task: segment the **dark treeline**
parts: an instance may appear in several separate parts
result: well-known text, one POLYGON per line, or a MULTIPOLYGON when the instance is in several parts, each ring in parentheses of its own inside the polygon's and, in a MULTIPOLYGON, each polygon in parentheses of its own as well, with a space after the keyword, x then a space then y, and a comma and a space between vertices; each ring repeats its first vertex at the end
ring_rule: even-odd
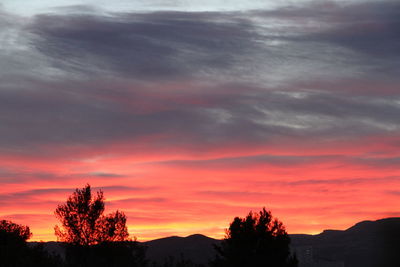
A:
MULTIPOLYGON (((82 189, 78 189, 67 199, 66 203, 57 207, 55 214, 61 225, 55 227, 55 234, 64 250, 63 255, 48 252, 44 247, 44 242, 33 246, 28 245, 27 241, 32 235, 28 226, 24 226, 5 220, 0 221, 0 266, 7 267, 29 267, 33 266, 54 267, 120 267, 124 266, 137 267, 207 267, 194 263, 182 256, 178 258, 169 257, 162 263, 150 262, 146 257, 146 247, 134 239, 130 239, 126 224, 126 215, 122 212, 118 211, 104 216, 104 198, 102 190, 93 195, 89 184, 82 189)), ((273 218, 270 212, 264 209, 258 213, 250 213, 244 218, 236 217, 230 225, 225 238, 219 246, 215 246, 217 256, 209 261, 208 267, 241 267, 245 266, 260 267, 297 267, 296 257, 291 255, 289 248, 290 239, 281 222, 273 218)))
POLYGON ((63 264, 63 263, 60 257, 55 255, 50 255, 44 248, 43 243, 33 247, 29 247, 26 241, 32 236, 29 227, 16 224, 10 221, 2 220, 0 223, 0 266, 9 267, 21 267, 25 266, 27 267, 44 266, 42 267, 59 266, 63 264))

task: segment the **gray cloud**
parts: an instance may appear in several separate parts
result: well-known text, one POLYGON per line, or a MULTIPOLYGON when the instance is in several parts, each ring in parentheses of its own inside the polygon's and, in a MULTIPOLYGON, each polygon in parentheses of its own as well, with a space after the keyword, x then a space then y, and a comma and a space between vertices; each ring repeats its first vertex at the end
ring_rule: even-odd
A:
POLYGON ((247 156, 237 157, 221 158, 201 160, 181 160, 167 161, 161 162, 161 164, 181 166, 181 167, 185 167, 210 168, 208 169, 217 168, 226 168, 228 167, 233 169, 247 167, 245 168, 264 165, 285 166, 295 166, 303 164, 308 164, 317 163, 323 161, 337 160, 341 158, 340 156, 331 155, 331 156, 324 155, 312 156, 288 156, 266 155, 259 155, 255 156, 247 156))
MULTIPOLYGON (((304 165, 317 165, 321 163, 330 163, 334 166, 340 167, 347 166, 358 166, 374 168, 389 169, 396 169, 399 163, 400 159, 399 157, 377 156, 367 155, 349 156, 337 154, 338 155, 318 155, 272 155, 258 155, 235 157, 216 158, 200 160, 177 160, 154 162, 148 164, 160 164, 164 165, 184 167, 204 169, 220 169, 224 170, 229 169, 234 170, 232 169, 248 168, 264 166, 271 166, 293 168, 304 165)), ((357 179, 335 180, 305 180, 293 182, 293 185, 299 184, 316 183, 314 184, 321 183, 327 184, 332 183, 354 183, 368 181, 370 178, 355 178, 357 179)), ((397 179, 397 177, 390 177, 390 179, 397 179)))
POLYGON ((247 198, 256 197, 264 197, 274 195, 271 193, 254 192, 246 191, 201 191, 196 193, 203 195, 208 195, 220 197, 249 197, 247 198))
POLYGON ((57 68, 67 69, 90 75, 94 73, 109 73, 141 79, 162 80, 166 78, 179 78, 183 75, 189 77, 201 72, 209 73, 233 68, 234 65, 239 64, 240 54, 244 52, 250 54, 257 49, 257 45, 254 41, 256 34, 252 32, 252 25, 243 20, 227 17, 228 21, 221 21, 222 14, 170 12, 162 12, 146 14, 122 14, 112 17, 89 15, 72 15, 68 16, 48 15, 37 16, 33 24, 29 26, 30 31, 37 34, 38 38, 34 44, 38 50, 52 59, 52 64, 57 68))
MULTIPOLYGON (((284 39, 300 42, 308 43, 309 46, 315 43, 324 44, 328 44, 327 48, 324 52, 328 54, 335 52, 334 47, 341 47, 349 49, 359 54, 353 56, 353 63, 363 64, 375 71, 379 70, 393 73, 398 73, 399 61, 399 56, 396 52, 400 42, 400 4, 396 1, 363 2, 348 4, 339 4, 334 1, 330 1, 322 3, 316 2, 306 5, 289 7, 271 11, 259 11, 254 13, 262 18, 290 22, 289 33, 281 37, 284 39)), ((337 54, 335 55, 341 59, 341 55, 337 54)))
POLYGON ((353 178, 339 179, 341 178, 335 179, 311 179, 292 181, 279 181, 275 182, 276 184, 292 186, 298 186, 309 185, 313 186, 324 185, 348 185, 371 184, 375 184, 385 182, 399 181, 400 177, 396 176, 390 176, 388 177, 381 177, 373 178, 365 177, 353 178))
MULTIPOLYGON (((43 172, 26 170, 21 168, 14 168, 0 167, 0 182, 5 183, 11 183, 15 182, 26 183, 33 180, 48 181, 56 181, 64 179, 80 179, 78 180, 86 179, 89 181, 95 178, 112 178, 125 177, 124 175, 113 173, 94 172, 90 173, 74 173, 62 175, 57 174, 49 172, 43 172)), ((119 187, 116 189, 120 190, 124 189, 124 187, 119 187)), ((108 187, 111 191, 114 187, 108 187)), ((132 186, 128 188, 133 189, 132 186)))
MULTIPOLYGON (((16 192, 5 194, 0 195, 0 205, 6 205, 18 203, 23 203, 24 206, 27 203, 40 203, 44 202, 56 205, 58 201, 50 201, 46 200, 47 195, 52 195, 61 196, 62 199, 66 198, 74 192, 75 192, 75 188, 44 188, 40 189, 35 189, 16 192)), ((106 197, 108 193, 116 192, 120 194, 123 193, 131 193, 133 194, 139 191, 146 191, 153 190, 155 187, 140 187, 118 186, 105 186, 101 187, 92 187, 92 193, 101 190, 105 193, 106 197)), ((117 202, 133 202, 137 201, 139 202, 144 200, 140 198, 136 199, 134 198, 126 199, 117 202)), ((161 201, 163 200, 157 199, 151 199, 148 201, 161 201)))
POLYGON ((174 103, 175 92, 169 93, 172 100, 148 96, 145 90, 138 89, 131 92, 125 88, 114 87, 117 95, 119 89, 123 91, 123 97, 113 97, 111 93, 102 94, 101 85, 92 90, 87 88, 96 85, 83 83, 72 89, 64 88, 49 89, 49 85, 26 88, 0 90, 0 108, 2 119, 1 146, 3 150, 18 153, 23 146, 25 153, 34 152, 44 144, 57 144, 64 145, 73 144, 87 146, 103 144, 115 140, 134 140, 142 137, 161 133, 165 136, 157 141, 168 145, 185 147, 198 144, 213 144, 223 142, 256 143, 262 140, 266 141, 285 136, 291 138, 335 138, 364 136, 376 134, 387 134, 398 131, 400 107, 397 103, 397 98, 389 97, 372 98, 335 93, 308 91, 270 91, 254 88, 245 88, 230 92, 227 88, 216 93, 206 89, 203 94, 184 92, 179 96, 179 103, 174 103), (141 101, 150 106, 150 111, 142 111, 135 104, 141 101), (192 104, 193 98, 199 102, 192 104), (84 92, 78 93, 78 88, 84 92))
POLYGON ((337 15, 331 13, 331 21, 337 26, 325 33, 318 34, 314 37, 320 40, 336 43, 364 53, 369 57, 391 57, 396 56, 397 49, 400 44, 400 3, 396 1, 388 2, 369 2, 351 6, 344 6, 334 11, 337 15))
POLYGON ((114 205, 123 204, 127 204, 134 203, 132 204, 139 203, 145 203, 150 202, 148 203, 157 202, 165 202, 169 201, 165 198, 155 197, 149 197, 147 198, 127 198, 125 199, 112 201, 113 206, 114 205))
MULTIPOLYGON (((62 150, 63 145, 74 153, 82 147, 105 145, 114 141, 134 143, 144 137, 163 135, 155 141, 144 145, 148 149, 179 148, 202 149, 229 144, 256 146, 260 143, 273 143, 284 138, 298 142, 351 139, 368 136, 384 136, 399 132, 400 97, 397 92, 398 77, 393 69, 384 74, 375 70, 390 69, 398 64, 398 56, 393 47, 399 42, 397 4, 392 2, 327 7, 320 13, 321 6, 310 5, 264 12, 234 13, 212 13, 176 12, 95 14, 95 9, 88 14, 38 15, 31 21, 21 21, 7 40, 11 43, 23 44, 21 48, 0 49, 0 58, 8 58, 9 69, 0 73, 3 81, 0 87, 0 149, 4 152, 18 154, 37 154, 39 150, 41 156, 67 153, 62 150), (308 17, 314 22, 304 29, 294 23, 308 17), (265 25, 265 21, 278 19, 287 22, 286 26, 265 25), (23 39, 16 39, 15 32, 22 34, 23 39), (381 93, 383 83, 389 92, 381 93), (319 21, 323 27, 316 27, 319 21)), ((0 32, 6 32, 13 15, 1 13, 0 32)))
POLYGON ((396 196, 400 196, 400 191, 396 191, 390 190, 392 191, 386 191, 387 194, 396 196))

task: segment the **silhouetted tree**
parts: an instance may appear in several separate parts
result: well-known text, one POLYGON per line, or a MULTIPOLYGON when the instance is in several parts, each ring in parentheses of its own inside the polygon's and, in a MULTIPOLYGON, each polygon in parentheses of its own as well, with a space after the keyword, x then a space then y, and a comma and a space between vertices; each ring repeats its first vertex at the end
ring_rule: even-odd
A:
POLYGON ((297 266, 297 260, 291 256, 289 247, 290 241, 289 237, 282 223, 272 217, 271 212, 264 209, 258 213, 251 212, 244 218, 235 217, 229 228, 226 232, 226 236, 220 246, 215 246, 217 253, 216 259, 211 262, 211 265, 217 267, 241 267, 245 266, 258 267, 288 267, 297 266))
POLYGON ((0 233, 1 237, 9 237, 16 241, 16 240, 24 242, 26 242, 32 235, 28 226, 20 225, 7 220, 1 220, 0 223, 0 233))
POLYGON ((55 226, 55 233, 59 240, 65 242, 77 245, 90 245, 99 244, 103 242, 116 241, 125 241, 129 236, 126 225, 126 216, 120 211, 104 216, 103 214, 105 206, 103 193, 101 190, 97 192, 96 196, 92 196, 90 184, 85 187, 77 190, 67 199, 66 205, 59 205, 55 212, 56 217, 61 221, 61 229, 59 226, 55 226))
POLYGON ((0 220, 0 256, 1 266, 17 266, 23 263, 25 259, 20 255, 26 255, 27 251, 26 241, 31 237, 31 233, 29 227, 13 223, 13 222, 5 220, 0 220))
POLYGON ((121 266, 140 267, 145 267, 147 264, 145 257, 146 248, 142 246, 135 240, 128 240, 129 235, 126 224, 126 217, 123 212, 117 211, 107 215, 103 215, 105 207, 103 193, 100 189, 93 197, 90 185, 86 185, 83 189, 76 189, 72 195, 68 197, 66 204, 58 206, 55 212, 56 217, 61 221, 61 227, 55 226, 55 233, 59 240, 66 242, 65 259, 66 266, 81 267, 117 267, 121 266))
POLYGON ((51 255, 44 250, 42 242, 30 248, 26 242, 32 235, 28 226, 19 225, 7 220, 0 220, 0 266, 5 267, 34 267, 38 266, 45 267, 61 266, 61 260, 55 256, 51 255))

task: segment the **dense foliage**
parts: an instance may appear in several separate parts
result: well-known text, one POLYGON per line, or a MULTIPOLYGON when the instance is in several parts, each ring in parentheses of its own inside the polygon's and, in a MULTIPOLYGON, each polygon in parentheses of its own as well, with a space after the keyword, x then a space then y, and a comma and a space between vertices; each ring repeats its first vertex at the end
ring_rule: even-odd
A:
POLYGON ((59 258, 46 252, 42 244, 38 244, 35 246, 29 247, 26 242, 32 235, 28 226, 21 225, 5 220, 0 220, 0 266, 5 267, 34 267, 38 266, 45 267, 59 266, 61 262, 59 258))
POLYGON ((258 213, 249 213, 245 218, 236 217, 230 225, 225 238, 220 246, 216 246, 217 253, 217 257, 211 264, 216 267, 241 267, 245 266, 260 267, 288 267, 297 266, 297 260, 291 256, 289 247, 290 239, 282 223, 272 217, 271 212, 264 209, 258 213))
POLYGON ((127 240, 129 235, 126 225, 126 216, 120 211, 107 215, 103 215, 105 207, 103 192, 98 190, 96 196, 92 196, 90 184, 81 189, 77 189, 67 200, 66 204, 59 205, 55 212, 56 217, 61 221, 61 227, 55 226, 55 233, 60 241, 77 245, 91 245, 100 244, 104 242, 123 241, 127 240))

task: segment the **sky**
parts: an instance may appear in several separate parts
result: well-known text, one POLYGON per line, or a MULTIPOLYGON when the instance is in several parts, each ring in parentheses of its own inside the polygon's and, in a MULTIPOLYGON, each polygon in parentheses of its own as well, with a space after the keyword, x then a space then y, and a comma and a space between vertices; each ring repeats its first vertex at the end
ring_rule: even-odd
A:
POLYGON ((58 223, 53 211, 77 188, 90 184, 94 191, 103 190, 106 200, 106 213, 121 209, 127 215, 130 234, 142 241, 173 235, 185 236, 198 233, 221 239, 234 216, 245 216, 250 210, 257 211, 265 207, 283 222, 289 233, 318 233, 326 229, 345 229, 360 221, 400 216, 400 3, 396 1, 256 1, 196 1, 120 1, 2 0, 0 11, 0 218, 30 226, 34 240, 56 240, 53 228, 58 223))

